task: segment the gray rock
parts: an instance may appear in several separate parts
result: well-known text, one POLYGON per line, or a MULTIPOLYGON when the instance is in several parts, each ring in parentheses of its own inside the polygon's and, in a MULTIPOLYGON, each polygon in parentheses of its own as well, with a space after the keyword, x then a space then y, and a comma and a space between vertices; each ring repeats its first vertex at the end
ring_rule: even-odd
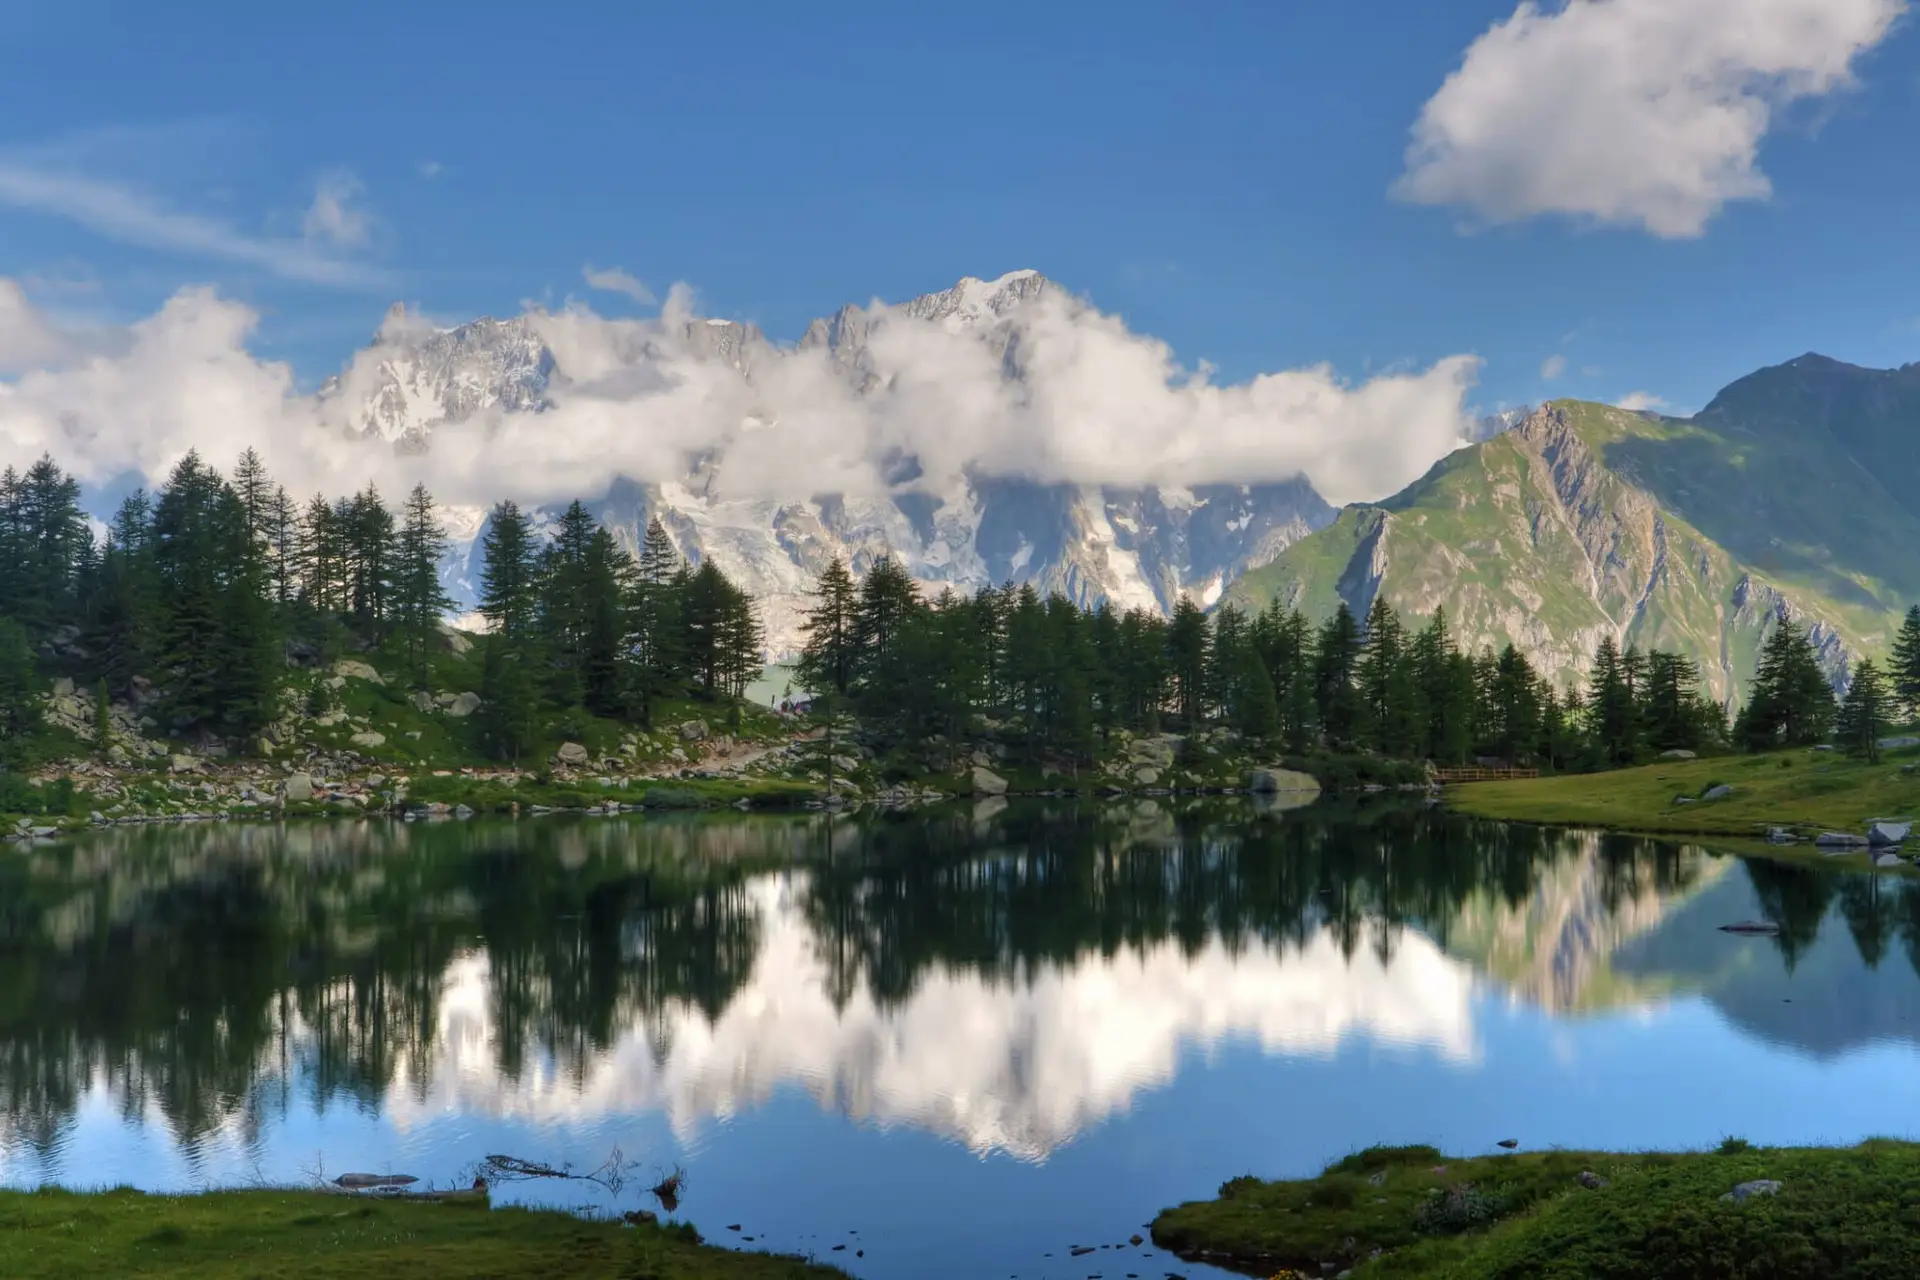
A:
POLYGON ((562 743, 556 754, 556 761, 571 766, 579 766, 587 764, 590 758, 590 754, 584 745, 573 742, 562 743))
POLYGON ((1277 794, 1283 792, 1319 792, 1321 788, 1317 780, 1308 774, 1291 770, 1276 768, 1255 768, 1247 774, 1247 791, 1257 794, 1277 794))
POLYGON ((464 718, 470 716, 480 708, 483 700, 475 693, 468 690, 457 695, 447 708, 447 715, 457 718, 464 718))
POLYGON ((369 664, 356 660, 344 659, 333 663, 332 672, 335 677, 357 679, 376 684, 385 684, 382 676, 369 664))
POLYGON ((411 701, 415 709, 423 713, 433 713, 439 704, 433 694, 420 689, 412 694, 411 701))
POLYGON ((1877 745, 1884 750, 1896 750, 1920 746, 1920 736, 1903 735, 1879 739, 1877 745))
POLYGON ((1691 804, 1696 802, 1695 797, 1683 795, 1678 795, 1674 797, 1673 803, 1677 805, 1691 804))
POLYGON ((1797 843, 1798 837, 1793 833, 1785 828, 1774 826, 1769 829, 1767 836, 1768 843, 1780 845, 1797 843))
POLYGON ((183 754, 175 754, 169 757, 169 771, 173 773, 184 773, 197 771, 200 767, 200 763, 194 756, 183 754))
POLYGON ((688 743, 696 743, 702 741, 708 736, 709 728, 704 720, 690 720, 679 725, 677 731, 681 740, 688 743))
POLYGON ((1590 1171, 1583 1171, 1576 1177, 1579 1185, 1590 1190, 1601 1190, 1610 1185, 1609 1180, 1590 1171))
POLYGON ((1759 1179, 1737 1185, 1732 1191, 1721 1197, 1721 1201, 1743 1202, 1756 1196, 1774 1196, 1782 1189, 1782 1183, 1776 1180, 1759 1179))
POLYGON ((1158 783, 1160 775, 1158 770, 1149 765, 1142 764, 1134 769, 1132 776, 1135 783, 1141 786, 1152 786, 1158 783))
POLYGON ((440 707, 449 707, 453 705, 458 695, 451 692, 444 692, 436 696, 435 700, 440 707))
POLYGON ((466 804, 459 804, 454 807, 452 813, 455 818, 464 819, 472 818, 475 814, 474 810, 466 804))
POLYGON ((296 803, 310 801, 313 797, 315 789, 311 775, 301 772, 291 773, 280 785, 280 794, 285 800, 296 803))
POLYGON ((971 778, 972 788, 975 794, 987 796, 1003 796, 1009 788, 1006 780, 985 767, 976 765, 971 769, 971 778))
POLYGON ((1824 832, 1817 836, 1815 842, 1816 846, 1824 848, 1852 848, 1865 847, 1870 843, 1865 836, 1836 832, 1824 832))
POLYGON ((1912 823, 1905 820, 1877 819, 1871 825, 1867 833, 1867 842, 1873 846, 1887 846, 1896 845, 1907 839, 1911 831, 1912 823))
POLYGON ((1697 758, 1697 753, 1693 751, 1684 749, 1673 749, 1660 753, 1658 758, 1664 760, 1689 760, 1697 758))
POLYGON ((57 699, 72 698, 75 693, 75 685, 73 679, 66 677, 61 677, 54 680, 52 687, 52 696, 57 699))
POLYGON ((1725 784, 1719 784, 1704 792, 1701 799, 1709 801, 1727 798, 1733 794, 1733 788, 1725 784))
POLYGON ((353 745, 367 749, 377 748, 384 745, 386 740, 382 733, 371 730, 365 730, 351 735, 350 741, 353 745))

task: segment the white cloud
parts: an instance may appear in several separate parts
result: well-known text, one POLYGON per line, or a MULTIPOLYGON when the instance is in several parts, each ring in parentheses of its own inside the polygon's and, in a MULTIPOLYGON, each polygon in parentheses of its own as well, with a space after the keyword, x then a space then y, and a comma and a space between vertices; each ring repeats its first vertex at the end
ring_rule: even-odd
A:
POLYGON ((1637 225, 1660 237, 1694 237, 1726 202, 1768 197, 1771 184, 1756 164, 1756 153, 1777 109, 1794 100, 1827 94, 1849 83, 1855 57, 1884 39, 1907 0, 1573 0, 1551 12, 1528 0, 1471 44, 1462 63, 1423 108, 1394 194, 1417 203, 1466 207, 1497 223, 1552 212, 1618 225, 1637 225))
POLYGON ((1616 403, 1616 407, 1633 412, 1660 411, 1668 407, 1669 402, 1658 395, 1642 390, 1636 390, 1620 398, 1616 403))
POLYGON ((1551 381, 1560 378, 1565 372, 1567 365, 1567 361, 1564 355, 1554 354, 1544 360, 1540 369, 1540 377, 1544 380, 1551 381))
POLYGON ((67 219, 118 242, 257 267, 287 279, 329 286, 362 288, 387 286, 387 274, 306 241, 253 236, 219 220, 169 208, 133 188, 0 156, 0 204, 67 219))
POLYGON ((440 162, 433 160, 423 160, 418 165, 418 171, 421 177, 430 180, 440 176, 444 171, 444 165, 440 162))
POLYGON ((625 295, 640 305, 652 305, 657 302, 656 296, 644 283, 628 272, 618 267, 599 269, 586 264, 582 269, 583 279, 590 288, 625 295))
MULTIPOLYGON (((1005 330, 932 323, 870 308, 865 391, 821 348, 783 350, 749 337, 750 380, 722 357, 720 346, 743 336, 737 326, 713 326, 690 312, 690 291, 676 285, 656 319, 607 319, 581 307, 526 312, 514 340, 554 356, 546 413, 513 415, 484 407, 462 423, 434 423, 429 453, 410 457, 348 431, 347 407, 373 399, 386 376, 391 348, 363 350, 342 376, 343 393, 324 402, 295 392, 289 369, 248 352, 254 312, 207 290, 184 290, 155 315, 123 332, 116 355, 36 370, 0 388, 0 464, 50 451, 84 479, 104 480, 131 468, 157 479, 190 447, 223 465, 252 444, 297 492, 346 492, 370 480, 399 493, 421 478, 446 502, 549 501, 600 497, 616 475, 658 483, 684 483, 696 458, 707 459, 706 492, 719 498, 788 499, 823 493, 873 495, 891 488, 889 459, 917 458, 922 474, 912 485, 950 494, 972 474, 1108 485, 1248 483, 1306 475, 1332 503, 1378 499, 1401 488, 1468 437, 1465 401, 1479 364, 1471 355, 1448 356, 1425 368, 1349 383, 1325 366, 1275 372, 1227 386, 1178 365, 1164 342, 1130 332, 1121 321, 1052 289, 1002 319, 1018 328, 1018 379, 1006 376, 1005 330)), ((403 315, 388 320, 392 334, 425 322, 403 315)), ((18 324, 50 330, 29 308, 18 324)))
POLYGON ((371 218, 359 202, 365 190, 357 178, 342 169, 323 174, 317 183, 314 200, 303 217, 302 232, 310 243, 360 249, 367 244, 371 231, 371 218))

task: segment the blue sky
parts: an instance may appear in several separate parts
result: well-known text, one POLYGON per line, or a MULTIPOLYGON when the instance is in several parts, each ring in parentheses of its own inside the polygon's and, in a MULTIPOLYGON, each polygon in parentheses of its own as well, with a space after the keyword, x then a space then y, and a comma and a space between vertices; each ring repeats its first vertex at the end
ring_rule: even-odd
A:
MULTIPOLYGON (((1607 65, 1564 23, 1517 58, 1487 46, 1480 109, 1507 134, 1490 153, 1451 157, 1420 196, 1402 183, 1415 122, 1476 41, 1516 15, 1512 2, 1376 0, 1371 5, 1067 4, 657 6, 337 3, 321 6, 0 1, 0 266, 41 309, 72 322, 135 320, 185 284, 208 283, 262 312, 253 350, 292 362, 304 384, 335 370, 397 298, 450 320, 587 294, 582 267, 620 268, 658 292, 686 280, 709 313, 753 320, 781 339, 844 302, 899 297, 1034 266, 1230 379, 1328 361, 1350 381, 1467 352, 1485 360, 1474 399, 1483 408, 1565 394, 1614 400, 1639 391, 1691 410, 1731 378, 1811 349, 1872 366, 1903 363, 1920 347, 1920 259, 1912 249, 1911 210, 1920 206, 1920 47, 1898 0, 1659 0, 1578 0, 1588 14, 1534 14, 1619 35, 1646 72, 1607 65), (1761 103, 1756 158, 1736 173, 1685 138, 1618 137, 1609 125, 1658 97, 1667 45, 1744 58, 1755 76, 1702 105, 1701 124, 1761 103), (1785 54, 1755 27, 1792 28, 1785 54)), ((592 305, 609 313, 645 313, 642 303, 600 290, 592 305)))

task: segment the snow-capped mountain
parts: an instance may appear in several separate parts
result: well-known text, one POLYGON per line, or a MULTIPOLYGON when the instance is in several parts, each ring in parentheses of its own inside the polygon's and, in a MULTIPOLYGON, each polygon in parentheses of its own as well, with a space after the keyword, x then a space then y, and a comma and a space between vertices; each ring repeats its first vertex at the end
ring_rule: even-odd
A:
MULTIPOLYGON (((690 560, 711 558, 759 599, 775 655, 796 645, 798 621, 818 572, 837 554, 860 573, 880 555, 893 555, 931 590, 1027 581, 1081 601, 1168 610, 1183 593, 1210 605, 1233 580, 1332 519, 1334 512, 1306 480, 1179 489, 1050 484, 969 472, 952 482, 924 482, 912 456, 884 459, 890 490, 881 496, 837 496, 799 492, 774 498, 733 497, 714 482, 726 461, 700 456, 677 482, 643 484, 612 476, 604 493, 580 495, 629 546, 636 547, 649 519, 659 516, 690 560)), ((655 339, 642 329, 618 330, 573 369, 543 332, 541 312, 508 320, 483 319, 448 329, 429 327, 395 309, 376 341, 320 390, 328 421, 401 450, 431 452, 435 429, 486 414, 541 414, 574 385, 649 375, 655 339)), ((1027 304, 1060 287, 1035 271, 1017 271, 991 281, 965 278, 949 289, 884 308, 849 307, 812 323, 794 347, 777 346, 753 326, 690 315, 675 321, 676 354, 727 365, 750 387, 780 361, 823 350, 857 393, 872 391, 877 375, 869 344, 881 328, 928 324, 987 343, 1010 384, 1021 380, 1021 338, 1027 304)), ((444 571, 449 589, 464 608, 473 601, 479 577, 484 510, 451 508, 445 514, 455 545, 444 571)))

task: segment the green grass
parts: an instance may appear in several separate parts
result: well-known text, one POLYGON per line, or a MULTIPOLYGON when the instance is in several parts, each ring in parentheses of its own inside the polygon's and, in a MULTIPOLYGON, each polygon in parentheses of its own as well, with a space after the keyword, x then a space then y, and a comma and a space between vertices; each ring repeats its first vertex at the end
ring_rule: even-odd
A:
POLYGON ((1760 1149, 1732 1139, 1717 1152, 1628 1154, 1556 1151, 1450 1159, 1430 1147, 1372 1148, 1337 1162, 1316 1178, 1272 1183, 1243 1177, 1223 1185, 1221 1197, 1164 1211, 1152 1226, 1155 1242, 1169 1250, 1268 1274, 1354 1268, 1354 1280, 1394 1277, 1458 1280, 1647 1280, 1704 1276, 1785 1280, 1869 1280, 1920 1275, 1920 1145, 1875 1139, 1852 1148, 1760 1149), (1737 1185, 1763 1178, 1783 1183, 1778 1195, 1735 1203, 1720 1199, 1737 1185), (1594 1189, 1581 1184, 1583 1172, 1607 1181, 1594 1189))
POLYGON ((1829 830, 1861 834, 1870 818, 1906 815, 1920 809, 1920 775, 1902 772, 1902 766, 1920 761, 1920 748, 1887 753, 1875 765, 1834 752, 1798 750, 1658 763, 1603 773, 1467 784, 1447 789, 1448 806, 1475 816, 1545 824, 1594 827, 1644 833, 1709 836, 1764 837, 1769 826, 1783 826, 1807 835, 1829 830), (1721 800, 1676 804, 1676 796, 1696 797, 1715 782, 1732 786, 1733 794, 1721 800))
POLYGON ((558 1212, 430 1202, 370 1202, 317 1192, 256 1190, 165 1196, 123 1190, 95 1193, 62 1191, 0 1192, 0 1274, 16 1280, 61 1280, 83 1276, 156 1276, 261 1280, 303 1277, 349 1280, 508 1278, 600 1277, 623 1280, 828 1280, 844 1273, 793 1259, 704 1247, 690 1227, 626 1226, 558 1212))

